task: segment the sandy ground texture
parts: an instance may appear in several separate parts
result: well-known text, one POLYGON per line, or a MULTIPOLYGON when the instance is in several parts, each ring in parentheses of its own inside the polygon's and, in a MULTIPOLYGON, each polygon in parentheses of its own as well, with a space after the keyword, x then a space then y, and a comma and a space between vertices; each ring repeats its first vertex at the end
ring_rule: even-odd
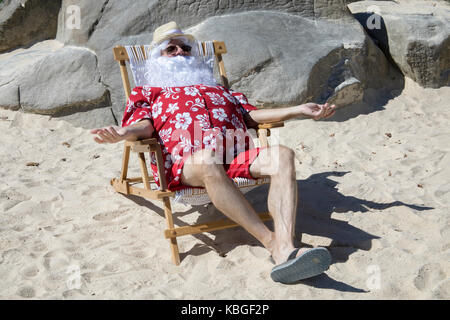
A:
MULTIPOLYGON (((179 267, 171 263, 168 241, 162 236, 165 225, 161 204, 115 193, 109 183, 109 179, 120 175, 122 145, 97 145, 86 130, 74 127, 66 122, 43 116, 0 110, 0 160, 0 299, 330 299, 450 299, 450 225, 449 220, 450 186, 450 88, 423 89, 407 79, 403 93, 372 110, 361 104, 359 116, 352 116, 344 108, 330 121, 299 120, 287 122, 285 127, 274 131, 272 139, 297 150, 296 166, 299 191, 299 204, 296 230, 299 243, 310 246, 327 246, 334 260, 326 274, 292 285, 275 284, 269 277, 272 266, 268 252, 253 238, 240 228, 179 238, 182 262, 179 267)), ((178 204, 174 206, 176 225, 208 220, 220 215, 213 206, 191 207, 178 204)), ((267 185, 250 192, 247 197, 260 212, 266 209, 267 185)), ((133 172, 138 172, 138 162, 133 162, 133 172)))

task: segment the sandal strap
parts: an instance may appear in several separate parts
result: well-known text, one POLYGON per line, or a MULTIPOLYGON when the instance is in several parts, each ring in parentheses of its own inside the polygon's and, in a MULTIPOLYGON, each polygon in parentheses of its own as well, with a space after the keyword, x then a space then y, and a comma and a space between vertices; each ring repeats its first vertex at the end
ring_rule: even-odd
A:
POLYGON ((288 261, 293 259, 297 257, 296 256, 299 250, 299 248, 297 248, 293 250, 289 256, 287 260, 288 261))
MULTIPOLYGON (((297 248, 295 249, 294 249, 288 257, 286 261, 292 260, 292 259, 296 258, 296 256, 298 252, 301 249, 297 248)), ((270 257, 270 261, 274 264, 276 264, 275 261, 271 255, 270 257)))

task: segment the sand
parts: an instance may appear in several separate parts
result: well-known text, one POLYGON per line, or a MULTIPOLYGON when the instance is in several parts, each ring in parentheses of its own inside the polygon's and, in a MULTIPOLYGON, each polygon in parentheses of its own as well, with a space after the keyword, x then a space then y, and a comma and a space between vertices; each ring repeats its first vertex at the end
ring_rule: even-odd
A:
MULTIPOLYGON (((64 121, 43 116, 0 110, 0 160, 0 298, 5 299, 450 299, 450 225, 449 220, 450 186, 450 88, 424 89, 407 79, 405 89, 396 97, 370 111, 366 106, 360 106, 362 113, 357 116, 349 116, 349 110, 343 109, 330 121, 297 120, 287 122, 285 127, 274 131, 273 138, 297 151, 296 169, 300 196, 296 230, 298 235, 297 243, 312 246, 326 246, 332 254, 333 263, 326 274, 289 286, 273 282, 269 276, 272 265, 267 251, 241 228, 179 238, 182 262, 180 266, 172 265, 168 242, 163 236, 165 225, 161 204, 115 193, 108 181, 120 174, 122 145, 97 145, 86 129, 75 127, 64 121)), ((179 225, 220 216, 213 206, 193 207, 174 204, 175 222, 179 225)), ((259 211, 266 209, 266 185, 246 195, 259 211)), ((133 171, 139 168, 133 163, 133 171)))

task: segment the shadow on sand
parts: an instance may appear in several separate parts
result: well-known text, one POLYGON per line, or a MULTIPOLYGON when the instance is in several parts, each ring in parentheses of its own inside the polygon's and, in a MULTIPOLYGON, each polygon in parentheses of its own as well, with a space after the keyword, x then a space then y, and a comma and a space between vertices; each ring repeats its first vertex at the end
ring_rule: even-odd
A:
MULTIPOLYGON (((400 202, 380 203, 341 194, 336 187, 339 183, 329 177, 340 177, 350 172, 331 171, 312 175, 306 179, 297 181, 299 193, 299 197, 295 230, 297 236, 295 246, 310 246, 301 242, 301 234, 306 234, 331 239, 331 243, 327 246, 333 257, 333 263, 347 261, 350 255, 358 250, 371 250, 372 240, 381 238, 353 226, 347 222, 332 218, 332 213, 346 212, 363 213, 374 210, 381 211, 397 206, 405 206, 418 211, 429 210, 434 208, 400 202)), ((182 261, 187 255, 200 256, 213 250, 224 258, 228 252, 241 245, 246 245, 263 247, 260 243, 242 228, 235 228, 212 232, 214 239, 205 234, 192 235, 200 242, 187 251, 180 254, 182 261)), ((204 206, 193 206, 183 212, 175 211, 173 214, 175 226, 184 226, 189 225, 181 218, 195 212, 200 213, 195 224, 225 218, 212 204, 204 206)), ((323 273, 322 275, 302 281, 300 283, 319 288, 324 288, 347 292, 366 292, 365 290, 356 288, 333 279, 323 273)), ((266 201, 269 187, 265 185, 248 192, 246 196, 257 212, 268 212, 266 201)), ((137 204, 145 207, 164 218, 164 210, 150 201, 134 196, 125 196, 137 204)), ((273 229, 273 222, 267 222, 268 228, 273 229)))

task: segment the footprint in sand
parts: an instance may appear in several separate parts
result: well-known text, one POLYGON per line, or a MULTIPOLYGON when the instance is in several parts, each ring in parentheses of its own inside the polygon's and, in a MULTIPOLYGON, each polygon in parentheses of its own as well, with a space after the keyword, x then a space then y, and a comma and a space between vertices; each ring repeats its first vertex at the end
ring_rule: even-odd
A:
POLYGON ((38 241, 35 241, 33 247, 32 246, 32 251, 43 252, 41 251, 46 251, 47 249, 47 245, 40 240, 36 240, 38 241))
POLYGON ((438 299, 450 299, 450 280, 447 280, 438 285, 433 291, 433 298, 438 299))
POLYGON ((20 297, 30 299, 28 298, 33 298, 35 295, 35 291, 33 287, 29 286, 25 286, 18 289, 17 293, 20 297))
POLYGON ((440 233, 443 239, 450 239, 450 225, 446 224, 448 225, 443 226, 440 230, 440 233))
POLYGON ((39 269, 37 266, 31 266, 24 268, 21 272, 22 276, 25 278, 29 279, 34 277, 37 276, 40 270, 39 269))
POLYGON ((431 264, 426 264, 420 268, 418 274, 414 280, 414 284, 416 288, 422 291, 435 286, 439 282, 446 278, 446 274, 438 263, 429 263, 431 264))
POLYGON ((20 203, 24 201, 28 201, 32 198, 23 194, 19 192, 14 189, 7 189, 9 190, 2 191, 0 194, 0 200, 1 206, 4 211, 6 211, 10 209, 20 203))
POLYGON ((127 212, 115 211, 111 211, 113 212, 100 213, 93 216, 93 219, 97 221, 108 222, 120 217, 127 215, 127 212))
POLYGON ((44 258, 43 265, 48 271, 57 271, 66 270, 67 268, 70 264, 70 260, 67 253, 63 250, 54 250, 56 251, 51 251, 46 253, 43 257, 44 258))

